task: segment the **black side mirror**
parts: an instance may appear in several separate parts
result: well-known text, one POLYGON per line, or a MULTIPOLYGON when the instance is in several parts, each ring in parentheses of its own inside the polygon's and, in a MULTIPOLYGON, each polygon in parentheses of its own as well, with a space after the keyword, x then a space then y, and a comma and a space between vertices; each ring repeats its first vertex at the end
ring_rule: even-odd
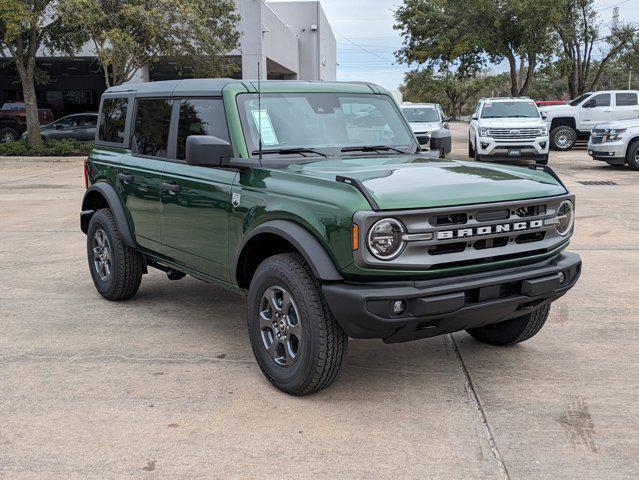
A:
POLYGON ((220 167, 224 165, 224 160, 233 156, 233 149, 229 142, 214 136, 206 136, 192 135, 187 138, 186 143, 186 160, 187 164, 192 166, 213 167, 220 167))
POLYGON ((547 114, 545 113, 541 113, 541 118, 544 120, 548 119, 547 118, 547 114))

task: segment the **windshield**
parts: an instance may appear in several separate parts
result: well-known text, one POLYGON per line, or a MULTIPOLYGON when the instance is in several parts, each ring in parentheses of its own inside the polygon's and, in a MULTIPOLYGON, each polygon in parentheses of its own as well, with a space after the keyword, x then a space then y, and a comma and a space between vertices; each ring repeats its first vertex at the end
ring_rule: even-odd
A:
POLYGON ((576 106, 580 104, 580 103, 591 95, 591 91, 580 96, 573 100, 568 104, 571 106, 576 106))
POLYGON ((538 109, 534 102, 530 101, 500 101, 498 102, 485 102, 482 109, 481 118, 539 118, 540 116, 538 109))
POLYGON ((431 107, 420 107, 402 108, 402 111, 409 122, 415 123, 438 122, 440 121, 439 113, 436 107, 435 106, 431 107))
POLYGON ((2 110, 8 111, 9 110, 24 110, 25 108, 25 104, 23 103, 17 102, 19 103, 4 103, 2 106, 2 110))
POLYGON ((327 154, 339 154, 344 147, 382 146, 405 151, 414 151, 415 147, 413 136, 393 101, 388 96, 369 94, 311 93, 266 93, 261 95, 261 106, 257 94, 240 94, 237 98, 243 130, 249 153, 255 157, 259 148, 259 130, 261 133, 262 149, 271 151, 308 149, 327 154))

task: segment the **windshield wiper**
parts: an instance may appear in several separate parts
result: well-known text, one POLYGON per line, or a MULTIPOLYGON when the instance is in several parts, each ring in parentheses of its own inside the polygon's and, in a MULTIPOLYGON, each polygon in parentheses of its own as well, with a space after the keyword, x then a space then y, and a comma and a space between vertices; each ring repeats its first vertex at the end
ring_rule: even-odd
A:
MULTIPOLYGON (((303 147, 298 148, 293 148, 271 149, 261 150, 262 154, 277 154, 286 155, 310 153, 318 155, 327 158, 327 155, 323 153, 316 150, 303 147)), ((252 155, 259 155, 260 151, 256 150, 252 152, 252 155)))
POLYGON ((364 152, 387 151, 393 151, 399 153, 405 154, 410 153, 393 147, 382 145, 376 146, 361 146, 345 147, 340 150, 344 153, 347 152, 357 152, 359 151, 364 152))

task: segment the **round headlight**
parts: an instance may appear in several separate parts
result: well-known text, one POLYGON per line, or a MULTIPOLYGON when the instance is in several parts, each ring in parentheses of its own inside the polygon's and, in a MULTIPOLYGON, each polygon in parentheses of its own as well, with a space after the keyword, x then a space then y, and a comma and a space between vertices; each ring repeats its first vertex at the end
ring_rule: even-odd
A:
POLYGON ((557 226, 557 231, 561 236, 565 236, 569 234, 572 230, 574 222, 574 207, 571 201, 566 200, 561 203, 558 209, 557 214, 558 221, 557 226))
POLYGON ((402 251, 405 244, 402 238, 405 231, 403 224, 397 220, 392 218, 386 218, 376 222, 369 231, 368 236, 368 248, 375 257, 381 260, 390 260, 398 256, 402 251))

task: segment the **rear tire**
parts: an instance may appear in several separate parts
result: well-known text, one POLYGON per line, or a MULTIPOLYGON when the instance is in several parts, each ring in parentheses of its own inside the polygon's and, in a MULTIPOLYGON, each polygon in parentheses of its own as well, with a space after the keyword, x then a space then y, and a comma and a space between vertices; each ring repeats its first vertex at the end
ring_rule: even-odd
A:
POLYGON ((90 270, 95 287, 104 298, 113 301, 127 300, 136 294, 140 286, 144 268, 143 257, 134 249, 125 245, 122 239, 114 218, 110 209, 101 209, 96 212, 91 219, 87 233, 87 253, 90 270))
POLYGON ((6 143, 10 141, 17 141, 20 137, 20 135, 18 131, 10 127, 0 128, 0 143, 6 143))
POLYGON ((331 385, 337 376, 346 353, 348 338, 332 314, 321 291, 321 284, 302 257, 296 253, 285 253, 268 258, 258 268, 250 284, 248 295, 248 330, 253 351, 258 364, 266 378, 277 388, 292 395, 303 395, 319 391, 331 385))
POLYGON ((495 324, 486 325, 472 329, 468 329, 467 332, 478 341, 491 345, 498 346, 508 346, 523 342, 531 338, 539 332, 545 323, 549 315, 550 309, 550 304, 547 304, 527 315, 495 324))
POLYGON ((577 138, 577 134, 575 130, 569 126, 565 125, 561 125, 552 130, 550 136, 550 145, 553 150, 562 151, 566 151, 571 150, 575 146, 577 138))
POLYGON ((639 170, 639 141, 634 141, 629 147, 626 154, 626 162, 631 169, 635 170, 639 170))
POLYGON ((468 156, 471 158, 475 158, 475 152, 469 137, 468 150, 468 156))

